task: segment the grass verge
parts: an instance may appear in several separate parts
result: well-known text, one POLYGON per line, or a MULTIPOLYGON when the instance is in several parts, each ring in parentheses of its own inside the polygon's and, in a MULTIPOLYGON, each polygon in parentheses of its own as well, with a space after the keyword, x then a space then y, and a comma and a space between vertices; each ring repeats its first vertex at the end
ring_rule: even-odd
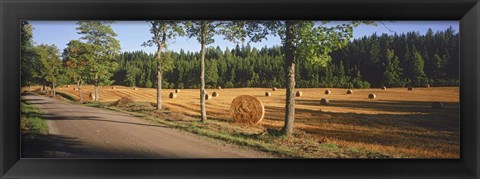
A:
POLYGON ((338 146, 325 140, 321 140, 300 130, 295 130, 292 137, 285 137, 280 133, 280 129, 266 127, 259 125, 249 125, 233 123, 224 120, 214 119, 204 122, 200 122, 198 118, 187 116, 166 111, 156 111, 154 107, 149 103, 136 102, 122 106, 116 106, 109 103, 96 104, 92 106, 103 108, 133 115, 137 117, 141 117, 151 122, 164 125, 182 130, 206 137, 241 146, 255 149, 273 154, 275 156, 285 158, 389 158, 389 156, 379 153, 356 148, 338 146))
POLYGON ((47 121, 43 119, 40 112, 32 105, 26 103, 22 101, 21 104, 21 147, 22 157, 33 158, 41 157, 45 157, 45 151, 48 145, 46 136, 48 135, 48 126, 47 121))

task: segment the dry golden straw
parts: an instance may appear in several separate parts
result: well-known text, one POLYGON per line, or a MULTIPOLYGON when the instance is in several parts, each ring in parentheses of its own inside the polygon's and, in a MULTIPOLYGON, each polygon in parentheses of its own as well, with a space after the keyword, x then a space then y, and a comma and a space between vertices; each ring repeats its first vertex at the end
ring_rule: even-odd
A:
POLYGON ((231 111, 232 118, 235 122, 253 124, 257 124, 264 118, 265 112, 264 106, 261 101, 257 98, 253 96, 247 95, 241 95, 232 100, 230 109, 231 111))

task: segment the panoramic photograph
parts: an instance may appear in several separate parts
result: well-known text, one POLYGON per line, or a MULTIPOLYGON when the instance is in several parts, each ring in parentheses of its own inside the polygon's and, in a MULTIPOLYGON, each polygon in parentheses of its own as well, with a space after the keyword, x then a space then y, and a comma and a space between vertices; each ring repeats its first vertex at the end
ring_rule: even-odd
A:
POLYGON ((151 20, 147 21, 20 21, 21 95, 21 115, 20 122, 22 158, 147 158, 151 159, 210 158, 305 158, 396 159, 400 158, 419 159, 460 159, 460 91, 459 66, 460 34, 458 21, 316 21, 295 20, 275 21, 190 21, 151 20))

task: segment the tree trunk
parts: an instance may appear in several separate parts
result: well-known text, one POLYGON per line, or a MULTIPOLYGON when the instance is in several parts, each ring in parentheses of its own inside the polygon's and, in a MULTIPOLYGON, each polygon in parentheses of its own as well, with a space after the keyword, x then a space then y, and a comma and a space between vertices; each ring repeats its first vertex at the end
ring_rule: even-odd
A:
POLYGON ((294 96, 295 84, 295 73, 294 52, 295 48, 294 39, 294 26, 292 21, 286 21, 286 32, 285 57, 286 83, 286 94, 285 121, 284 125, 283 130, 284 135, 288 136, 292 135, 294 122, 295 116, 294 118, 295 112, 295 100, 294 96))
POLYGON ((77 86, 79 93, 79 101, 82 102, 83 101, 83 97, 81 89, 82 84, 80 79, 78 82, 77 80, 77 86))
POLYGON ((56 94, 55 87, 55 83, 52 83, 52 95, 54 98, 56 94))
POLYGON ((203 122, 207 120, 206 110, 205 97, 205 56, 206 36, 206 22, 202 22, 202 27, 201 34, 202 32, 201 41, 201 72, 200 79, 201 83, 200 96, 201 116, 201 121, 203 122))
POLYGON ((99 101, 98 85, 99 84, 95 84, 94 87, 95 99, 94 100, 95 102, 99 101))
MULTIPOLYGON (((163 48, 163 42, 159 42, 161 43, 156 45, 158 45, 157 54, 157 111, 160 111, 162 108, 162 93, 161 95, 162 87, 162 75, 161 52, 163 48)), ((165 40, 165 35, 164 33, 163 40, 165 40)))

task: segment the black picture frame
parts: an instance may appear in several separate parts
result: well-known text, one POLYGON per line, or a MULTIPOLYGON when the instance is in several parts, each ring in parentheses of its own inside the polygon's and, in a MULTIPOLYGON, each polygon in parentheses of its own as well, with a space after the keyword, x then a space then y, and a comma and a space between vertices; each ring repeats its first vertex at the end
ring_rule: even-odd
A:
POLYGON ((0 178, 65 178, 69 177, 86 178, 141 178, 152 177, 177 178, 351 178, 480 178, 479 153, 480 149, 479 140, 479 112, 480 27, 480 4, 478 0, 305 0, 160 0, 95 0, 0 0, 0 37, 1 41, 0 80, 0 178), (146 20, 148 19, 175 19, 179 20, 200 19, 230 20, 239 19, 250 20, 254 19, 277 20, 284 19, 327 20, 349 20, 353 19, 376 20, 460 20, 461 50, 460 82, 461 138, 461 159, 280 159, 163 159, 158 160, 148 159, 20 159, 19 125, 20 113, 20 53, 19 36, 21 20, 146 20))

